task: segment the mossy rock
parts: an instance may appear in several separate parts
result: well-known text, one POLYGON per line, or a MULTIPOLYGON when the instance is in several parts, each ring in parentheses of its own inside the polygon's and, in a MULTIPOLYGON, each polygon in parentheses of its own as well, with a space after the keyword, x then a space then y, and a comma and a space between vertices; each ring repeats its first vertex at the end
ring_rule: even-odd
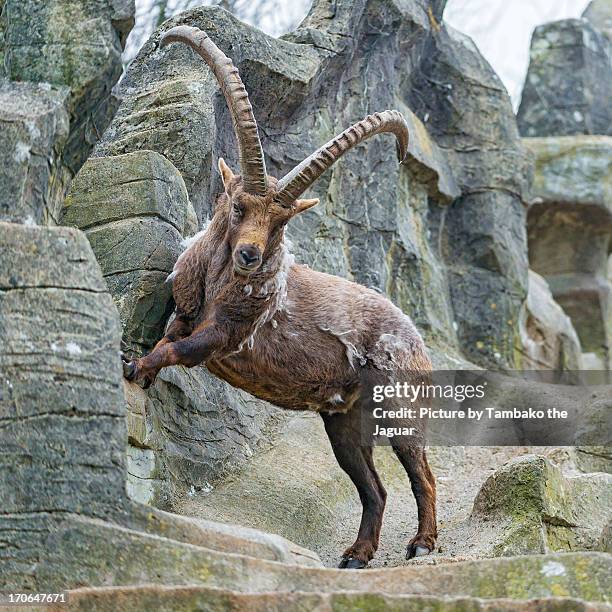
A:
POLYGON ((42 84, 9 82, 0 78, 0 127, 2 134, 0 145, 0 219, 16 223, 43 224, 57 224, 70 175, 61 158, 69 135, 68 89, 42 84))
POLYGON ((56 0, 4 0, 4 38, 4 67, 9 78, 15 81, 45 82, 69 88, 68 108, 70 116, 70 132, 62 158, 73 177, 87 158, 93 145, 104 131, 116 109, 119 100, 110 92, 122 73, 121 56, 126 37, 134 23, 134 3, 123 0, 80 0, 76 1, 56 0))
POLYGON ((607 474, 587 474, 571 477, 564 476, 559 469, 543 456, 528 455, 511 459, 486 480, 476 497, 470 520, 477 523, 483 521, 493 525, 490 529, 491 551, 492 556, 504 556, 537 552, 585 550, 600 550, 601 535, 608 521, 612 520, 612 477, 607 474))

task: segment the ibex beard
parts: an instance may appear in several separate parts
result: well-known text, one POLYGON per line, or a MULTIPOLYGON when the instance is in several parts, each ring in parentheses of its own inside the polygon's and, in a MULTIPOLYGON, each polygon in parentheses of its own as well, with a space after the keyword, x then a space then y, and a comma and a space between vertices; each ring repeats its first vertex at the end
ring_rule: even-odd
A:
MULTIPOLYGON (((230 384, 285 409, 315 411, 320 414, 337 461, 356 486, 364 510, 356 541, 343 553, 340 568, 364 569, 377 550, 387 494, 373 463, 374 431, 371 415, 380 404, 373 403, 372 388, 395 381, 419 381, 430 375, 431 365, 423 340, 407 315, 380 294, 355 283, 296 264, 283 239, 287 222, 318 203, 317 199, 299 199, 309 186, 344 153, 371 136, 385 132, 395 134, 400 163, 407 153, 408 127, 399 111, 386 111, 368 116, 328 142, 280 180, 267 175, 261 143, 249 99, 236 68, 202 30, 179 25, 162 36, 161 47, 178 40, 192 47, 206 62, 217 77, 232 116, 240 153, 240 175, 236 175, 221 158, 218 163, 225 191, 218 199, 212 221, 177 261, 171 278, 176 311, 166 334, 149 355, 131 362, 124 358, 124 376, 149 387, 162 367, 177 365, 192 367, 203 364, 213 373, 230 384)), ((407 546, 406 559, 432 552, 437 537, 435 480, 427 461, 422 437, 393 437, 388 440, 407 473, 418 507, 418 530, 407 546)), ((415 423, 396 418, 376 423, 381 428, 413 427, 415 423)), ((399 413, 407 400, 385 398, 385 410, 399 413)))

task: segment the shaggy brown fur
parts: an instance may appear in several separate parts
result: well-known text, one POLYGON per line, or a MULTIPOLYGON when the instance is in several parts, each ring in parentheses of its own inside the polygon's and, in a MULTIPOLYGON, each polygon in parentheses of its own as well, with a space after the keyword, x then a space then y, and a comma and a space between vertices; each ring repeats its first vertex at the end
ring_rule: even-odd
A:
MULTIPOLYGON (((220 160, 219 166, 227 191, 219 198, 211 224, 179 258, 172 276, 176 315, 166 335, 148 356, 125 364, 126 377, 150 385, 161 367, 180 364, 190 367, 204 363, 209 370, 232 385, 285 409, 317 411, 322 417, 336 457, 357 488, 364 509, 357 541, 344 552, 341 567, 365 567, 377 548, 386 494, 372 461, 373 434, 372 387, 396 381, 419 381, 432 370, 423 341, 408 317, 384 297, 358 284, 295 264, 284 243, 284 227, 291 218, 317 201, 300 199, 289 209, 274 202, 276 179, 268 176, 269 192, 265 197, 244 193, 241 180, 220 160), (249 244, 261 253, 261 262, 250 272, 241 269, 240 248, 249 244)), ((408 544, 407 558, 433 550, 436 536, 435 481, 429 468, 421 440, 399 437, 389 440, 410 479, 417 502, 419 523, 417 535, 408 544)), ((408 427, 416 423, 376 421, 382 427, 408 427)), ((384 410, 405 406, 405 400, 385 400, 384 410)))
MULTIPOLYGON (((317 204, 318 200, 299 199, 309 186, 345 153, 370 137, 386 132, 395 135, 400 163, 408 150, 409 128, 401 113, 391 110, 375 113, 347 128, 303 161, 278 181, 266 174, 265 161, 252 108, 236 67, 202 30, 187 26, 177 26, 163 33, 160 47, 179 41, 194 49, 214 73, 227 102, 238 145, 241 175, 236 177, 221 158, 219 168, 225 188, 211 223, 177 261, 172 276, 176 315, 165 336, 148 356, 123 363, 126 378, 150 385, 161 368, 178 364, 190 367, 203 364, 220 379, 286 409, 316 411, 321 415, 336 458, 357 488, 364 509, 357 539, 345 552, 339 567, 364 568, 377 550, 386 494, 372 460, 375 428, 419 427, 423 425, 398 419, 373 419, 373 386, 397 382, 427 382, 431 367, 422 339, 407 316, 382 296, 354 283, 295 264, 284 243, 284 228, 291 218, 317 204)), ((435 481, 426 461, 422 436, 391 437, 390 443, 409 476, 418 507, 418 534, 408 543, 407 558, 433 551, 436 536, 435 481)), ((397 399, 386 399, 382 408, 390 411, 406 407, 397 399)))

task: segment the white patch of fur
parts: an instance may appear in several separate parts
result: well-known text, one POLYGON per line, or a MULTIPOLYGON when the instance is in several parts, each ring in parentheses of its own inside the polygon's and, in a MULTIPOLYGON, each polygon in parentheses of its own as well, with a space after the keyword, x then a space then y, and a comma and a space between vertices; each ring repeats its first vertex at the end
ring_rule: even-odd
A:
POLYGON ((184 238, 181 243, 181 248, 185 251, 191 248, 207 231, 209 227, 211 222, 210 220, 206 220, 203 224, 202 229, 192 236, 184 238))
POLYGON ((388 333, 384 333, 380 335, 373 349, 368 353, 368 357, 376 368, 392 372, 410 367, 411 360, 422 340, 415 328, 410 330, 397 330, 395 334, 388 333))
POLYGON ((269 302, 268 308, 255 320, 250 335, 242 341, 237 350, 239 353, 246 345, 249 350, 253 349, 256 335, 258 330, 265 324, 272 320, 276 312, 284 310, 287 300, 287 280, 290 268, 294 264, 295 260, 294 256, 288 251, 284 243, 279 254, 280 264, 277 257, 270 260, 262 267, 262 271, 269 270, 273 265, 278 265, 278 269, 276 273, 262 284, 258 292, 259 296, 264 296, 269 302))
POLYGON ((273 329, 277 329, 278 325, 277 321, 275 319, 271 319, 271 324, 273 328, 273 329))
POLYGON ((326 326, 318 326, 322 331, 327 332, 338 338, 344 345, 346 356, 351 368, 355 369, 355 360, 357 360, 361 366, 365 366, 367 362, 365 354, 356 347, 356 345, 347 338, 348 334, 356 333, 356 329, 352 329, 345 331, 338 331, 326 326))
POLYGON ((342 404, 344 403, 344 399, 342 397, 339 393, 337 393, 327 399, 327 402, 333 404, 342 404))
POLYGON ((192 236, 184 238, 181 243, 181 247, 183 251, 175 263, 171 274, 166 278, 166 282, 169 282, 174 279, 179 270, 179 264, 185 255, 207 232, 211 222, 210 220, 206 220, 203 224, 202 229, 192 236))

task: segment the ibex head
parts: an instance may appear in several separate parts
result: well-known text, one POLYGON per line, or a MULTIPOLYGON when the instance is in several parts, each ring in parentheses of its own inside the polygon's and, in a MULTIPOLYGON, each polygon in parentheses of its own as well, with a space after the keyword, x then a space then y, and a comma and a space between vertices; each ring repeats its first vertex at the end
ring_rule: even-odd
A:
POLYGON ((229 204, 228 239, 231 245, 235 271, 240 274, 250 274, 260 267, 269 249, 269 245, 278 242, 274 239, 282 235, 282 229, 291 218, 317 204, 319 199, 300 199, 301 195, 346 152, 375 134, 390 132, 396 136, 398 158, 402 163, 407 151, 409 136, 408 127, 401 113, 391 110, 373 114, 350 127, 309 156, 280 180, 267 175, 265 161, 257 126, 247 92, 236 68, 231 61, 211 40, 204 31, 189 26, 177 26, 165 32, 160 41, 161 48, 176 41, 189 45, 201 56, 215 75, 228 105, 239 149, 240 175, 235 175, 223 160, 219 158, 219 168, 229 204))
POLYGON ((310 208, 318 203, 319 199, 297 199, 290 205, 283 205, 277 201, 277 180, 273 177, 267 176, 266 193, 261 196, 245 191, 243 176, 235 175, 221 157, 218 166, 223 181, 228 209, 227 238, 232 250, 235 271, 240 274, 248 274, 258 269, 269 251, 278 245, 284 226, 294 216, 310 208))

